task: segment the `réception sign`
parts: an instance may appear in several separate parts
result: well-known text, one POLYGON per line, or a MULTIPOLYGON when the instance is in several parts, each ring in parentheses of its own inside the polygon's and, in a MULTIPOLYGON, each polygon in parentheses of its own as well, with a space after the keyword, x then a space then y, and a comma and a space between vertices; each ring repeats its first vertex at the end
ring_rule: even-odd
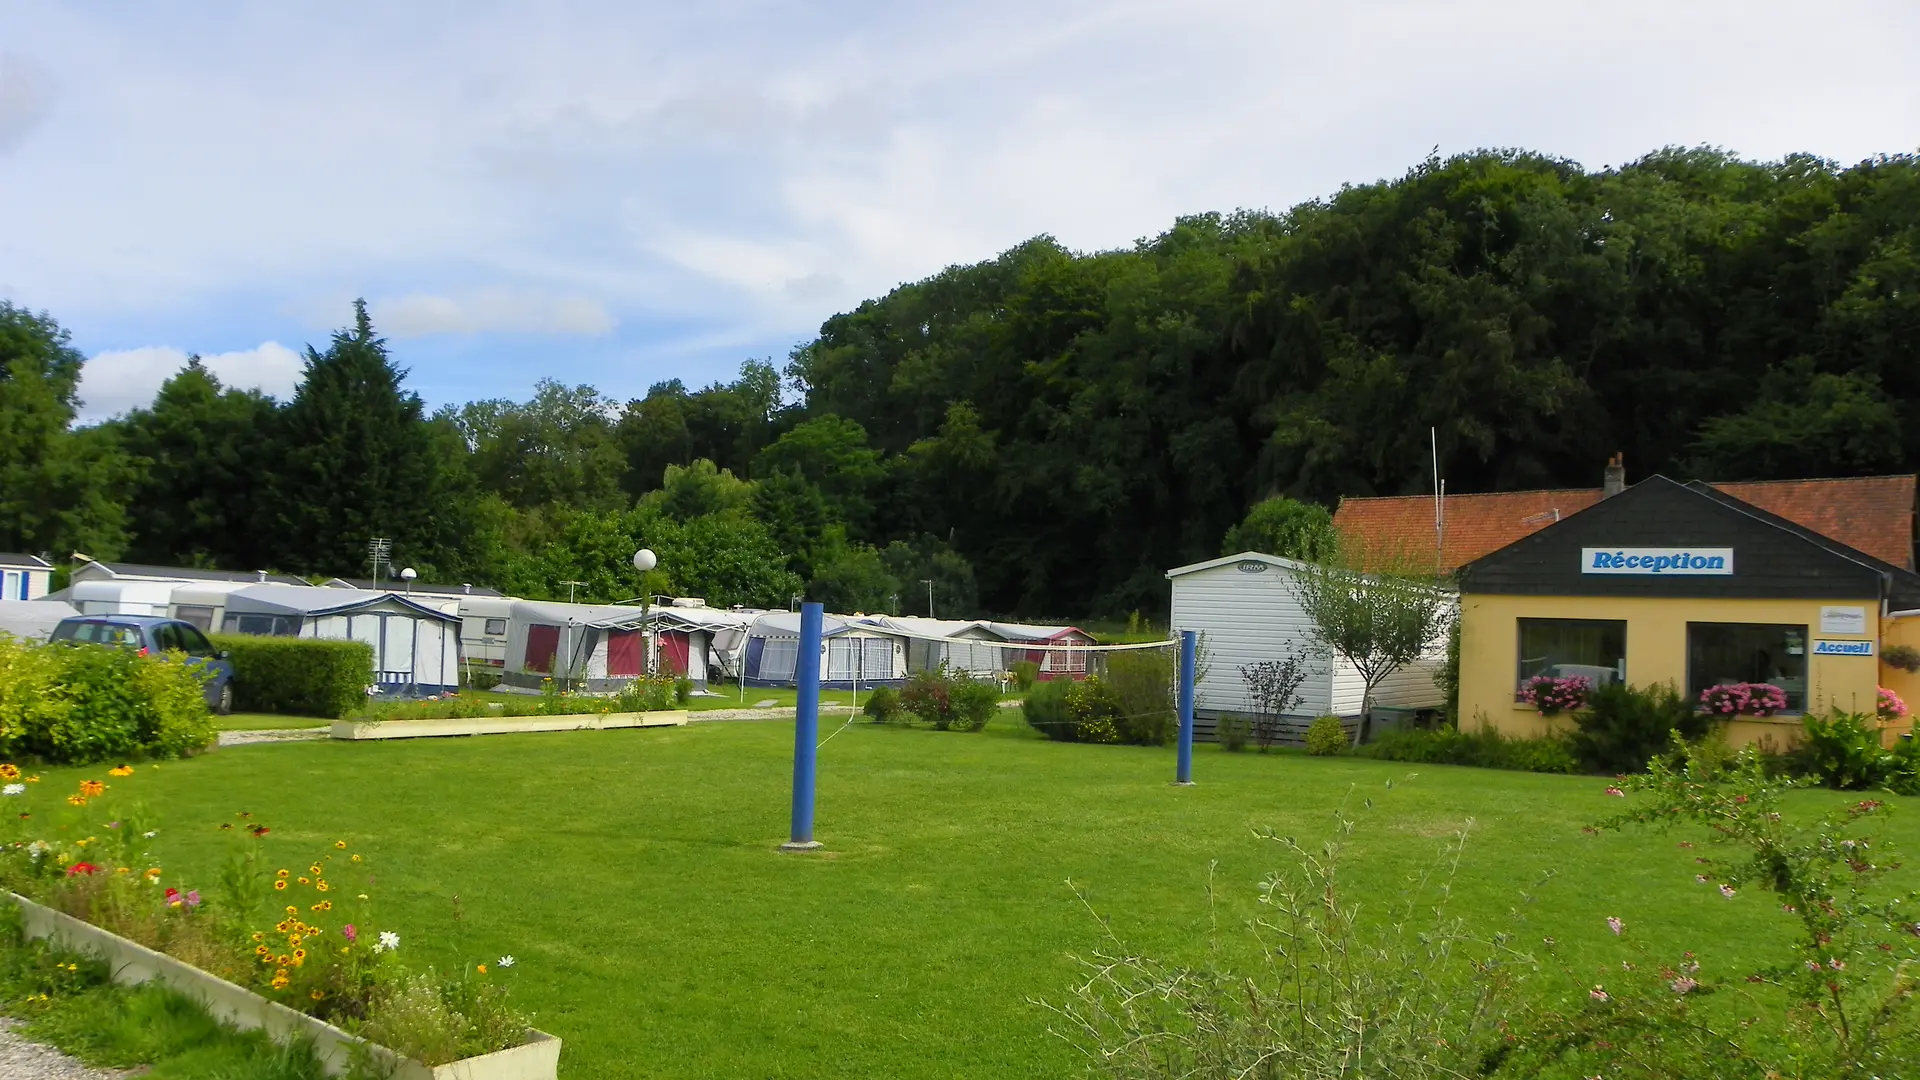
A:
POLYGON ((1734 573, 1734 549, 1728 548, 1582 548, 1582 574, 1633 576, 1730 576, 1734 573))

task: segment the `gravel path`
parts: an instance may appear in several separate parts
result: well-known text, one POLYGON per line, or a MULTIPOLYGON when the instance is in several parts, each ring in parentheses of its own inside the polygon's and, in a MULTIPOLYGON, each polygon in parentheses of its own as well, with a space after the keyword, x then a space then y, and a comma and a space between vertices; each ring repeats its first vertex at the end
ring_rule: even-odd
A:
MULTIPOLYGON (((222 747, 260 743, 312 741, 328 738, 329 727, 224 731, 218 733, 218 745, 222 747)), ((4 1074, 0 1074, 0 1080, 5 1080, 4 1074)))
POLYGON ((19 1022, 11 1018, 0 1018, 0 1080, 116 1080, 135 1075, 139 1070, 128 1072, 93 1068, 50 1047, 26 1040, 13 1031, 19 1022))

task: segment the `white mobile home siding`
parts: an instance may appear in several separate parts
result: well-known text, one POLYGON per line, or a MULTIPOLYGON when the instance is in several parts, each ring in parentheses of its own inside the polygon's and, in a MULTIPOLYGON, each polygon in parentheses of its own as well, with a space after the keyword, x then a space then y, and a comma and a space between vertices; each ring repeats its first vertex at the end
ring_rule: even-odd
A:
MULTIPOLYGON (((1308 634, 1310 622, 1288 587, 1290 572, 1281 565, 1249 560, 1184 573, 1172 579, 1171 626, 1176 633, 1193 629, 1201 634, 1205 670, 1196 685, 1195 711, 1214 718, 1224 713, 1247 714, 1253 709, 1241 671, 1243 665, 1282 658, 1291 650, 1305 654, 1314 652, 1308 634), (1255 573, 1240 569, 1242 565, 1263 567, 1255 573)), ((1299 689, 1304 699, 1292 712, 1310 717, 1328 712, 1333 705, 1329 660, 1323 655, 1309 662, 1309 676, 1299 689)))

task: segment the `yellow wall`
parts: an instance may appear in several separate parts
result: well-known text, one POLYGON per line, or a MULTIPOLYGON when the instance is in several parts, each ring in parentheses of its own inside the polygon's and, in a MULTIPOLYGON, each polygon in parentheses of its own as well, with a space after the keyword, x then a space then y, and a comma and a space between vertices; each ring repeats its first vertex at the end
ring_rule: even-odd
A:
MULTIPOLYGON (((1862 638, 1858 635, 1821 634, 1818 630, 1821 606, 1844 604, 1868 608, 1870 627, 1877 624, 1878 599, 1797 601, 1514 596, 1487 594, 1463 594, 1459 716, 1465 729, 1484 723, 1510 736, 1534 737, 1572 726, 1566 717, 1543 718, 1530 706, 1515 702, 1518 653, 1518 618, 1625 620, 1626 624, 1626 675, 1629 685, 1644 686, 1667 682, 1686 692, 1686 628, 1688 621, 1806 625, 1810 638, 1862 638)), ((1832 709, 1872 713, 1876 707, 1879 665, 1872 657, 1809 656, 1808 708, 1816 712, 1832 709)), ((1736 747, 1756 742, 1777 751, 1795 744, 1802 729, 1798 717, 1733 720, 1726 725, 1727 739, 1736 747)), ((1900 621, 1916 623, 1912 631, 1920 641, 1920 618, 1900 621)))
MULTIPOLYGON (((1905 701, 1911 710, 1920 710, 1920 673, 1910 673, 1882 664, 1880 670, 1880 684, 1894 691, 1905 701)), ((1903 644, 1920 649, 1920 616, 1901 617, 1882 620, 1882 650, 1891 646, 1903 644)), ((1910 712, 1909 716, 1895 725, 1889 735, 1889 741, 1900 732, 1913 730, 1914 715, 1910 712)))

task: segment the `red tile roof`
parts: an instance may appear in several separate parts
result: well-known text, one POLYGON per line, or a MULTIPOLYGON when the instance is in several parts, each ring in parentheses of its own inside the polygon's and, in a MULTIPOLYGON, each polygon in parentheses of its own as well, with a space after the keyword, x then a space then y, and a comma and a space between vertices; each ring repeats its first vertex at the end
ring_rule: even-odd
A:
MULTIPOLYGON (((1894 565, 1915 570, 1916 475, 1714 484, 1716 489, 1894 565)), ((1443 574, 1514 542, 1561 518, 1599 502, 1601 488, 1446 495, 1444 543, 1440 568, 1443 574)), ((1431 496, 1343 499, 1333 519, 1341 536, 1358 542, 1376 558, 1399 556, 1423 563, 1434 549, 1434 502, 1431 496)))

